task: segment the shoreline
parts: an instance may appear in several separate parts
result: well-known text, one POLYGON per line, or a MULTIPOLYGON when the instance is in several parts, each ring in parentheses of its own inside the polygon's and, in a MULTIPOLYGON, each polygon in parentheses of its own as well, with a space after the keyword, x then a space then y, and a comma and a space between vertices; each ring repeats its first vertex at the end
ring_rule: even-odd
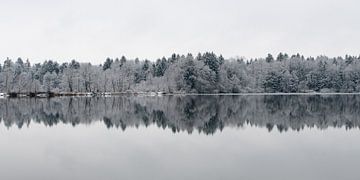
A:
POLYGON ((41 98, 64 97, 105 97, 128 96, 155 96, 159 97, 164 96, 271 96, 296 96, 294 95, 303 96, 326 95, 360 95, 360 92, 348 93, 326 92, 314 92, 292 93, 174 93, 152 92, 116 92, 94 93, 87 93, 83 92, 77 93, 66 93, 68 92, 56 93, 50 92, 48 93, 42 92, 40 93, 0 93, 0 98, 41 98))

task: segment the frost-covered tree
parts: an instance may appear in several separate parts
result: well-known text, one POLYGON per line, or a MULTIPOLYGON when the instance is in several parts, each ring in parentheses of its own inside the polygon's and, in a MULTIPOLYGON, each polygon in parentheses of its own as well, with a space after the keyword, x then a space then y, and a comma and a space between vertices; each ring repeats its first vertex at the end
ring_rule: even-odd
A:
POLYGON ((306 58, 300 54, 290 55, 281 52, 275 58, 270 54, 263 58, 252 59, 236 58, 226 59, 211 52, 200 53, 195 57, 191 54, 184 55, 174 54, 167 58, 164 57, 155 61, 135 59, 128 59, 124 57, 111 59, 107 58, 103 65, 94 65, 87 63, 80 63, 75 60, 60 64, 53 60, 47 60, 42 63, 30 64, 29 60, 24 61, 19 57, 15 62, 8 58, 0 65, 0 91, 11 93, 29 93, 45 91, 54 92, 103 92, 107 91, 116 92, 139 91, 162 91, 170 93, 230 93, 253 92, 309 92, 313 91, 326 92, 360 92, 360 60, 358 56, 350 56, 330 58, 326 56, 310 57, 306 58))
POLYGON ((43 89, 48 92, 51 92, 51 90, 55 89, 56 75, 54 73, 48 72, 44 75, 43 80, 43 89))

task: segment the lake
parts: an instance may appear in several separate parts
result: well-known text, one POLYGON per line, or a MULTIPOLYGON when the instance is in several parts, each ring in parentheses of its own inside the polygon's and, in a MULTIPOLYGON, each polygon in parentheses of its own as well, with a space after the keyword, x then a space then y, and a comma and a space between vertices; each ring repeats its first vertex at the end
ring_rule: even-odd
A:
POLYGON ((0 179, 12 180, 23 179, 33 180, 44 179, 84 179, 88 180, 137 179, 191 179, 195 180, 228 179, 245 179, 249 180, 268 179, 310 179, 319 180, 358 179, 358 168, 360 164, 360 95, 241 95, 239 96, 173 96, 151 97, 146 96, 94 97, 62 97, 46 99, 26 98, 0 99, 0 179))

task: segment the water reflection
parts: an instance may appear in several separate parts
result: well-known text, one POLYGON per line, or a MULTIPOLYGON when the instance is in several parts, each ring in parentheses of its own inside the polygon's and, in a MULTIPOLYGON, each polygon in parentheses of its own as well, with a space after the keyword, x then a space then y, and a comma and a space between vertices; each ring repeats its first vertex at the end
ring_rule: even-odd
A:
POLYGON ((302 95, 285 96, 279 95, 271 96, 175 96, 153 97, 114 97, 104 98, 98 97, 94 98, 74 97, 43 99, 31 99, 27 98, 17 99, 0 99, 0 121, 7 127, 17 126, 21 128, 33 122, 51 126, 61 123, 68 124, 75 126, 81 124, 90 124, 97 121, 102 121, 109 128, 118 128, 124 130, 130 127, 148 126, 154 124, 162 128, 170 128, 174 133, 184 131, 190 133, 197 131, 206 134, 212 134, 226 127, 241 127, 247 125, 266 128, 270 131, 276 129, 281 132, 292 130, 300 131, 305 128, 312 128, 325 129, 329 127, 344 127, 348 129, 360 127, 359 117, 360 113, 360 95, 339 95, 319 96, 302 95))

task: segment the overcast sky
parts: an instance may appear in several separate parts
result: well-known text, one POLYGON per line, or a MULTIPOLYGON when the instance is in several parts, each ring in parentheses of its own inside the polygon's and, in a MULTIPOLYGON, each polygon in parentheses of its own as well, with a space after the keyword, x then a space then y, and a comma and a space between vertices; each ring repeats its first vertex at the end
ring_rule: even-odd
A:
POLYGON ((291 54, 299 52, 307 56, 325 55, 334 56, 347 54, 360 55, 360 27, 360 1, 356 0, 103 0, 99 1, 81 0, 0 0, 0 58, 4 59, 8 57, 14 58, 18 57, 29 58, 33 61, 37 62, 49 59, 64 61, 74 59, 96 63, 103 62, 106 57, 119 57, 123 55, 130 58, 136 57, 153 59, 164 56, 170 56, 173 52, 183 54, 210 51, 229 57, 242 56, 249 58, 264 56, 268 53, 276 54, 281 51, 291 54))

